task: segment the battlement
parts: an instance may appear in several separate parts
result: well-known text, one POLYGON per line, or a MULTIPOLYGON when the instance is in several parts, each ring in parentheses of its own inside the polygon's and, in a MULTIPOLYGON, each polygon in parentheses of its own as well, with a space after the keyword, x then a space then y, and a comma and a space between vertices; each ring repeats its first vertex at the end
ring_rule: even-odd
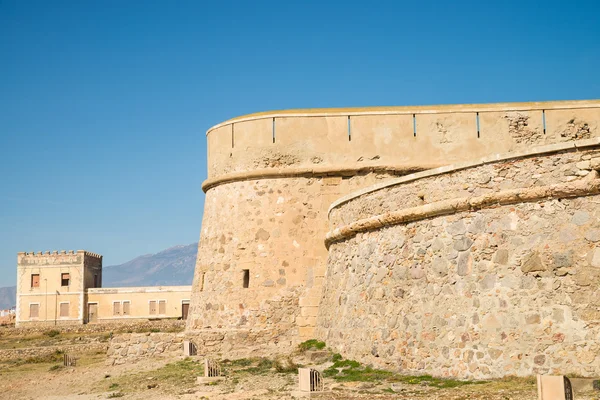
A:
POLYGON ((84 253, 87 256, 92 258, 101 259, 103 258, 103 256, 99 254, 83 250, 79 250, 76 252, 80 253, 84 253))
POLYGON ((70 250, 55 250, 51 251, 42 251, 34 252, 36 251, 28 252, 18 252, 18 255, 23 256, 37 256, 58 255, 65 255, 84 254, 91 257, 96 258, 102 258, 102 255, 84 250, 76 250, 78 251, 70 250))
POLYGON ((384 107, 325 109, 306 109, 264 112, 234 118, 214 126, 207 131, 209 176, 207 189, 226 181, 245 179, 245 174, 267 177, 280 177, 293 176, 310 168, 327 173, 358 167, 416 171, 484 157, 493 154, 525 150, 530 147, 591 138, 600 136, 600 100, 482 104, 406 107, 384 107))
POLYGON ((102 255, 84 250, 55 250, 51 251, 43 251, 19 252, 17 257, 19 265, 28 265, 35 264, 40 265, 45 264, 52 265, 65 263, 69 264, 80 263, 84 262, 84 257, 89 257, 100 260, 102 259, 102 255))

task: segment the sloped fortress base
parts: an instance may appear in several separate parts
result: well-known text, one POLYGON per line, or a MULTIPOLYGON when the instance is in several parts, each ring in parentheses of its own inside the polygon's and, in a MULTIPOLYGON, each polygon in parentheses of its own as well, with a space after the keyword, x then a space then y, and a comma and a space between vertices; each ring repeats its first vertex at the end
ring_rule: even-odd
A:
POLYGON ((325 284, 317 324, 317 336, 345 356, 383 367, 418 375, 423 373, 462 378, 488 378, 509 375, 558 374, 600 375, 600 280, 600 141, 593 140, 577 145, 548 146, 523 157, 492 160, 409 176, 346 198, 334 204, 330 212, 329 255, 325 284))

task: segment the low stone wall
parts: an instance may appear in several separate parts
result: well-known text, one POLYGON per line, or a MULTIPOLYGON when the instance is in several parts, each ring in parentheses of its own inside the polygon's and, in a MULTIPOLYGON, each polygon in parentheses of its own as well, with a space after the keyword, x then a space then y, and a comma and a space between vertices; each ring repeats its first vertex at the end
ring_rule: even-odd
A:
POLYGON ((131 334, 117 334, 110 339, 107 354, 107 364, 111 365, 115 365, 134 362, 142 358, 155 357, 173 357, 183 355, 182 345, 184 338, 183 333, 133 333, 131 334))
POLYGON ((107 364, 114 365, 136 362, 143 358, 158 357, 167 357, 171 358, 183 356, 183 340, 188 340, 196 344, 198 356, 208 355, 212 357, 234 359, 261 356, 271 356, 279 354, 289 354, 294 348, 292 339, 283 340, 268 330, 211 330, 180 333, 148 333, 116 334, 109 342, 107 354, 107 364))
POLYGON ((56 330, 62 333, 83 333, 122 332, 145 330, 173 330, 184 329, 186 321, 180 320, 165 320, 147 321, 133 321, 114 323, 103 323, 79 325, 50 325, 46 326, 42 325, 13 327, 0 327, 0 338, 5 337, 24 336, 44 333, 52 330, 56 330))
POLYGON ((103 342, 97 342, 93 343, 89 343, 73 345, 61 345, 53 346, 35 347, 12 349, 4 349, 0 350, 0 362, 21 359, 26 359, 34 357, 40 357, 55 353, 56 351, 60 351, 76 356, 84 352, 99 351, 103 352, 107 350, 108 344, 103 342))

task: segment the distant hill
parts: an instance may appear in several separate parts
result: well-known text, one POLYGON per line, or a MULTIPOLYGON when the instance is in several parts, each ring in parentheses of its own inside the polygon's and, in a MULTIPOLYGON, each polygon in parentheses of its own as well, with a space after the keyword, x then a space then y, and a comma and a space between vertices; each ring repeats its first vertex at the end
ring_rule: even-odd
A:
POLYGON ((0 309, 8 309, 16 305, 16 286, 9 287, 0 287, 0 309))
POLYGON ((140 256, 120 265, 108 266, 103 267, 102 287, 139 286, 176 285, 191 285, 193 279, 198 243, 175 246, 155 254, 151 254, 140 256))

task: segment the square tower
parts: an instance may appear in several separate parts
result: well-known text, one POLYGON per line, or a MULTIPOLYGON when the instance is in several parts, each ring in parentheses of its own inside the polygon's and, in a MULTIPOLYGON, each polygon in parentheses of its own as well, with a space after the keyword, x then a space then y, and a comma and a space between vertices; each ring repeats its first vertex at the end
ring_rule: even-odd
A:
POLYGON ((86 292, 88 288, 101 287, 102 281, 102 256, 97 254, 82 250, 68 251, 18 253, 17 264, 16 325, 21 326, 32 324, 46 325, 83 324, 86 320, 86 292))

